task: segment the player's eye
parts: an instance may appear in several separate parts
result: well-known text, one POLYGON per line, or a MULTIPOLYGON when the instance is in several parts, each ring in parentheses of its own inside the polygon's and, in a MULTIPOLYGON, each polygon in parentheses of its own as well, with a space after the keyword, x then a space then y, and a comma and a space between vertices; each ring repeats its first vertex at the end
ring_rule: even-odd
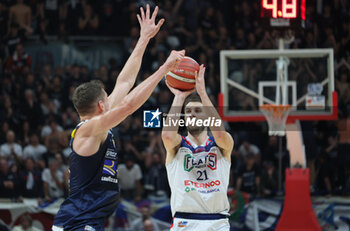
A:
POLYGON ((201 108, 196 108, 195 111, 197 113, 201 113, 202 112, 201 108))

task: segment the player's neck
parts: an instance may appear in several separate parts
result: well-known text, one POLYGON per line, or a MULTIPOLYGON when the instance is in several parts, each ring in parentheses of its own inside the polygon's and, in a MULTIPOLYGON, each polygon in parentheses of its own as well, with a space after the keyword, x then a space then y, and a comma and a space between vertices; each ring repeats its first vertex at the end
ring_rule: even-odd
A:
POLYGON ((194 135, 190 134, 192 133, 188 133, 188 135, 189 139, 195 143, 195 144, 199 146, 203 144, 206 141, 207 137, 207 131, 205 128, 202 132, 197 135, 198 134, 194 135))
POLYGON ((96 113, 88 115, 80 116, 80 121, 89 120, 93 118, 94 117, 99 115, 99 113, 96 113))

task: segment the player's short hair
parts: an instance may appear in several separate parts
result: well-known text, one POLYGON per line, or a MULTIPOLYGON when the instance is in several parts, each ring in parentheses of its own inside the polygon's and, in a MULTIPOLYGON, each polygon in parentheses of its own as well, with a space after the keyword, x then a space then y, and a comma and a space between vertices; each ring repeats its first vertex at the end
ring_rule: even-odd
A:
POLYGON ((184 103, 184 107, 186 107, 187 104, 191 102, 200 102, 200 103, 202 102, 200 97, 197 93, 193 93, 186 98, 184 103))
POLYGON ((89 114, 94 112, 97 104, 100 100, 103 100, 104 96, 104 86, 102 82, 98 80, 94 80, 87 82, 80 85, 76 88, 73 94, 73 104, 80 116, 89 114))

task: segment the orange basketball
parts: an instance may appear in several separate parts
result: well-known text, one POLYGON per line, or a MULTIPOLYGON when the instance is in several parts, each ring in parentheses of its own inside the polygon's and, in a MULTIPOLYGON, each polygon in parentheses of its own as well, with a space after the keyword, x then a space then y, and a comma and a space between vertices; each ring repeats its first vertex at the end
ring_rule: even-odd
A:
POLYGON ((190 90, 194 88, 195 86, 195 72, 200 70, 199 69, 199 64, 193 59, 189 57, 185 56, 181 61, 178 67, 174 70, 170 72, 166 75, 166 80, 169 85, 174 88, 181 90, 190 90))

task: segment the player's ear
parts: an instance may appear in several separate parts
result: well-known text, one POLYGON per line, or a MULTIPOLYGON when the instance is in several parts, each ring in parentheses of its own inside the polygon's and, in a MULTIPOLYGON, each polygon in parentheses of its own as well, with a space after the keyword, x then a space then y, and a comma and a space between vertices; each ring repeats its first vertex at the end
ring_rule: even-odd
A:
POLYGON ((99 112, 101 113, 105 111, 105 106, 102 100, 99 100, 98 102, 98 106, 97 104, 99 112))

